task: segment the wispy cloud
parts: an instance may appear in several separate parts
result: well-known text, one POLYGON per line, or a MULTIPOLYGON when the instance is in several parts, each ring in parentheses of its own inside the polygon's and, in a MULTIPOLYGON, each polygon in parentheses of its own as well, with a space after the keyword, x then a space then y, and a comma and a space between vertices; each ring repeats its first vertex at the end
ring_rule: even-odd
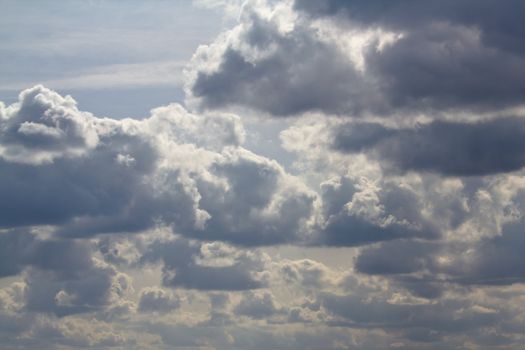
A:
POLYGON ((163 61, 161 62, 153 62, 126 64, 118 64, 101 66, 91 69, 82 71, 70 76, 58 79, 39 81, 33 81, 19 82, 15 84, 4 84, 0 85, 0 89, 7 90, 18 90, 28 86, 40 83, 55 89, 89 89, 112 88, 132 88, 152 86, 182 86, 182 72, 186 63, 182 61, 163 61))

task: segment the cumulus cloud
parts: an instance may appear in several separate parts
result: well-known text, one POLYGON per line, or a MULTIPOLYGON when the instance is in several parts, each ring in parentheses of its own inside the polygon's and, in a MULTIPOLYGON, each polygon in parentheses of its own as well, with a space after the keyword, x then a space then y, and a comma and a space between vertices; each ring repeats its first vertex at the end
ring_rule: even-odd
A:
MULTIPOLYGON (((38 225, 56 225, 56 233, 62 236, 73 237, 90 236, 103 233, 140 231, 153 227, 159 223, 170 226, 181 234, 204 239, 219 239, 245 245, 274 244, 291 240, 297 236, 312 211, 315 194, 299 184, 275 162, 252 153, 241 147, 244 132, 236 116, 221 114, 204 117, 196 116, 175 105, 155 109, 151 117, 142 121, 103 119, 78 111, 72 99, 62 97, 44 87, 37 87, 21 93, 21 101, 7 108, 11 116, 1 122, 9 138, 3 138, 1 143, 8 147, 14 144, 30 151, 31 144, 24 143, 27 135, 8 131, 18 130, 28 117, 37 128, 47 127, 49 116, 78 118, 91 127, 67 127, 68 132, 78 132, 80 139, 93 139, 97 142, 84 149, 82 153, 71 153, 69 142, 54 144, 55 151, 45 152, 45 161, 27 158, 20 153, 10 152, 0 158, 0 169, 3 179, 0 189, 1 197, 14 199, 3 202, 0 223, 3 227, 38 225), (26 105, 34 106, 30 109, 19 107, 26 105)), ((55 122, 66 127, 67 122, 55 122)))
POLYGON ((523 221, 521 213, 523 211, 522 188, 514 184, 510 197, 502 200, 500 184, 489 186, 489 189, 477 190, 474 196, 468 200, 472 210, 466 214, 462 224, 448 234, 448 238, 431 242, 407 240, 384 242, 379 245, 362 249, 356 259, 355 270, 365 275, 382 276, 390 280, 394 286, 409 291, 413 296, 430 299, 437 299, 454 290, 460 294, 467 293, 463 288, 484 288, 481 286, 510 286, 524 283, 524 274, 519 262, 519 251, 523 244, 519 233, 523 228, 523 221), (488 224, 480 220, 480 216, 489 217, 488 224), (491 202, 490 208, 478 202, 491 202), (500 222, 492 226, 489 222, 500 222), (483 211, 477 212, 480 205, 483 211), (491 232, 482 232, 487 229, 491 232))
POLYGON ((270 293, 266 292, 265 293, 259 294, 250 293, 246 294, 236 307, 234 308, 234 312, 239 315, 247 316, 254 319, 267 319, 279 313, 279 309, 270 293))
MULTIPOLYGON (((334 113, 362 108, 371 95, 362 89, 368 85, 349 60, 333 45, 319 39, 315 30, 296 22, 291 28, 282 29, 277 22, 281 18, 264 17, 256 6, 246 5, 239 26, 208 47, 201 47, 194 58, 194 68, 187 73, 190 77, 188 88, 189 96, 202 107, 207 108, 225 107, 238 105, 261 110, 276 115, 291 115, 312 110, 321 110, 334 113)), ((294 21, 293 14, 284 13, 285 20, 294 21)))
POLYGON ((76 102, 69 96, 63 97, 46 89, 42 86, 37 86, 24 91, 20 94, 18 102, 8 107, 5 111, 1 121, 2 125, 0 137, 1 148, 1 157, 6 160, 19 163, 32 164, 48 163, 59 157, 79 156, 92 149, 98 144, 98 136, 90 114, 79 112, 76 106, 76 102))
POLYGON ((160 288, 147 288, 142 290, 140 294, 140 300, 138 306, 139 310, 143 312, 159 312, 161 313, 170 312, 180 307, 181 301, 179 297, 171 293, 160 288))
POLYGON ((1 251, 0 258, 4 260, 2 276, 13 276, 24 272, 23 308, 29 311, 52 313, 61 316, 71 314, 107 309, 113 304, 120 302, 127 292, 132 289, 130 277, 118 271, 113 267, 102 262, 93 257, 91 246, 88 242, 69 240, 58 240, 40 239, 33 234, 23 231, 11 231, 0 235, 5 251, 1 251))
POLYGON ((264 256, 254 253, 239 251, 222 244, 214 251, 217 256, 207 254, 206 244, 202 245, 197 242, 188 241, 183 238, 169 241, 158 240, 151 243, 141 258, 141 263, 155 263, 159 261, 163 262, 162 277, 163 285, 175 288, 179 287, 200 290, 218 290, 231 291, 255 289, 265 286, 264 265, 264 256))
POLYGON ((413 1, 391 4, 386 1, 310 1, 296 0, 291 7, 288 2, 277 5, 267 2, 252 2, 243 8, 239 25, 212 44, 199 50, 193 61, 188 88, 190 95, 201 107, 208 108, 239 106, 251 108, 279 116, 295 115, 310 111, 317 111, 354 116, 371 114, 387 116, 397 112, 415 114, 424 111, 435 113, 450 110, 491 111, 524 104, 522 94, 525 62, 519 39, 524 29, 514 12, 524 5, 514 1, 504 6, 489 1, 460 3, 447 0, 443 5, 435 3, 423 5, 413 1))
POLYGON ((332 179, 321 184, 323 202, 323 220, 317 233, 317 244, 322 244, 338 246, 355 246, 380 241, 412 237, 415 238, 434 239, 440 236, 440 230, 423 211, 423 203, 417 192, 407 186, 385 182, 380 185, 367 178, 359 178, 343 177, 332 179))
POLYGON ((39 86, 24 90, 13 105, 0 104, 0 335, 4 348, 91 347, 221 349, 437 349, 448 348, 519 349, 525 332, 523 299, 525 276, 522 260, 525 199, 522 110, 524 71, 520 2, 512 0, 503 4, 481 0, 421 2, 311 0, 227 2, 200 1, 203 6, 240 11, 237 25, 197 51, 186 69, 186 106, 171 104, 153 109, 143 120, 100 118, 79 109, 74 99, 39 86), (265 121, 250 118, 245 131, 242 117, 230 112, 295 118, 277 123, 288 128, 280 133, 283 151, 293 160, 286 166, 248 150, 255 130, 265 121))
POLYGON ((316 290, 329 286, 333 283, 334 274, 327 266, 314 260, 306 259, 301 260, 284 260, 278 264, 279 272, 280 276, 288 283, 298 283, 302 288, 316 290))

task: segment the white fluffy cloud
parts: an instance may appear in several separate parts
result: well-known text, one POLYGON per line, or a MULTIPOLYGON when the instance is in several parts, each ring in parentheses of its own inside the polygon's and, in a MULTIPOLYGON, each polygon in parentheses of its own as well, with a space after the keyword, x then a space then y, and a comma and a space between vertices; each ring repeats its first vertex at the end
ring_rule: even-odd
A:
POLYGON ((42 86, 21 93, 20 102, 8 107, 8 118, 1 121, 5 136, 1 139, 5 149, 16 149, 3 154, 0 164, 3 179, 0 191, 3 198, 13 198, 13 202, 3 202, 4 215, 1 220, 4 227, 53 224, 58 235, 70 237, 90 236, 102 233, 139 231, 153 227, 158 224, 171 226, 178 233, 204 239, 217 239, 245 245, 272 244, 289 241, 296 238, 312 211, 315 194, 299 184, 275 162, 252 153, 241 146, 244 136, 238 117, 230 115, 195 116, 177 104, 155 109, 151 117, 142 121, 103 119, 78 111, 72 98, 63 98, 42 86), (50 145, 50 150, 26 139, 35 135, 45 138, 50 145), (31 133, 19 133, 26 120, 31 120, 31 133), (47 128, 55 130, 53 136, 32 133, 47 128), (39 154, 38 159, 25 156, 23 152, 39 154), (27 210, 32 211, 30 217, 22 213, 27 210), (28 105, 33 108, 21 108, 28 105))

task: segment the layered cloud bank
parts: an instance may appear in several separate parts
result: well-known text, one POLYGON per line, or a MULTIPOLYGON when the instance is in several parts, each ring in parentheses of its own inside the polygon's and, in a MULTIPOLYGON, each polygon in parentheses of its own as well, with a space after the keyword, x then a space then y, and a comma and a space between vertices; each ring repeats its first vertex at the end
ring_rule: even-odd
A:
MULTIPOLYGON (((248 1, 241 9, 238 25, 197 50, 186 70, 186 103, 157 107, 144 120, 101 118, 79 109, 75 100, 40 85, 23 90, 14 104, 0 106, 0 338, 5 349, 33 348, 214 349, 522 349, 525 329, 523 303, 525 275, 522 252, 525 247, 523 212, 525 208, 525 115, 524 111, 525 51, 520 39, 525 30, 519 16, 522 2, 466 1, 460 2, 295 0, 291 1, 248 1), (290 167, 250 150, 245 141, 254 135, 247 127, 287 117, 279 136, 282 152, 294 156, 290 167)), ((221 2, 203 2, 210 6, 223 6, 221 2)))

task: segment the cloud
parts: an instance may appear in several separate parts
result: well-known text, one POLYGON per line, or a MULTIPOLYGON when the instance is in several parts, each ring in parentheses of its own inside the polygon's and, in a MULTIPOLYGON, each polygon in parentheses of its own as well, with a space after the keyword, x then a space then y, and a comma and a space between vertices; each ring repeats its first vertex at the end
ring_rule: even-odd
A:
POLYGON ((356 270, 361 273, 372 275, 382 275, 387 277, 399 286, 408 290, 416 296, 427 298, 436 298, 453 285, 458 286, 506 286, 525 282, 525 272, 520 264, 519 252, 522 248, 524 243, 519 233, 523 226, 522 220, 504 225, 501 235, 482 239, 475 243, 433 242, 418 242, 408 241, 386 242, 376 247, 367 248, 361 251, 356 260, 356 270))
POLYGON ((302 288, 316 290, 330 286, 331 282, 330 277, 333 277, 333 274, 327 266, 314 260, 306 259, 300 260, 285 260, 279 264, 279 275, 288 283, 298 283, 302 288))
POLYGON ((3 242, 0 257, 3 262, 0 276, 15 276, 23 273, 24 279, 23 299, 22 303, 25 310, 38 312, 53 313, 60 316, 71 314, 102 310, 120 301, 127 291, 131 289, 131 279, 126 275, 119 272, 113 267, 103 263, 93 257, 91 246, 88 242, 72 240, 42 239, 31 233, 24 231, 12 231, 0 234, 0 238, 3 242))
POLYGON ((279 30, 274 18, 265 18, 252 6, 245 6, 240 25, 210 46, 201 47, 194 58, 193 67, 189 71, 188 92, 194 102, 207 109, 239 105, 264 111, 275 115, 286 116, 313 110, 321 110, 333 113, 360 108, 369 94, 362 90, 367 85, 355 68, 335 46, 318 39, 314 30, 299 23, 287 31, 279 30))
POLYGON ((464 311, 453 320, 449 316, 457 306, 457 301, 444 301, 434 304, 406 304, 394 303, 379 299, 368 301, 362 300, 359 296, 347 295, 326 294, 321 297, 323 305, 329 312, 340 319, 347 327, 368 327, 385 329, 390 332, 394 332, 398 329, 404 329, 406 338, 419 342, 435 342, 440 340, 443 335, 459 334, 474 331, 482 327, 490 327, 496 325, 500 319, 500 314, 491 312, 484 312, 468 302, 461 303, 464 311))
POLYGON ((268 319, 280 312, 279 308, 276 305, 272 295, 266 291, 265 293, 261 294, 248 293, 244 295, 242 300, 239 303, 234 309, 235 314, 240 315, 247 316, 254 319, 268 319))
POLYGON ((393 4, 387 1, 347 1, 329 0, 317 2, 306 0, 295 0, 294 8, 314 18, 344 18, 348 24, 366 28, 375 26, 404 34, 400 40, 378 52, 371 51, 367 58, 371 73, 379 78, 384 85, 384 92, 393 106, 417 106, 421 108, 445 109, 449 107, 475 109, 496 109, 506 106, 523 104, 522 97, 517 93, 522 87, 524 68, 523 51, 518 39, 525 31, 524 27, 514 12, 524 6, 518 1, 511 1, 504 6, 488 1, 465 1, 460 3, 452 1, 424 4, 414 1, 405 1, 393 4))
POLYGON ((217 114, 204 117, 193 115, 180 106, 173 105, 155 109, 151 117, 141 121, 128 119, 120 120, 98 118, 78 110, 72 97, 64 98, 41 86, 22 92, 20 102, 6 108, 7 118, 2 118, 2 128, 0 170, 3 180, 0 185, 0 195, 13 200, 0 206, 5 215, 0 218, 0 225, 7 228, 19 226, 42 225, 55 225, 56 234, 66 237, 87 237, 99 234, 118 232, 136 232, 153 227, 159 223, 170 226, 178 233, 198 238, 223 240, 245 245, 275 244, 296 239, 312 212, 315 194, 299 184, 275 162, 250 152, 241 147, 245 135, 237 116, 226 114, 217 114), (20 128, 24 125, 30 125, 21 132, 20 128), (47 129, 55 130, 51 136, 47 129))
MULTIPOLYGON (((140 87, 153 87, 157 86, 178 87, 182 85, 182 73, 185 62, 177 61, 156 61, 158 62, 116 64, 104 65, 94 68, 84 70, 59 79, 47 79, 41 84, 56 89, 105 89, 118 88, 125 89, 131 87, 135 88, 140 87)), ((0 85, 3 90, 20 90, 32 85, 32 82, 18 82, 16 83, 5 83, 0 85)))
POLYGON ((471 123, 467 122, 435 121, 408 129, 397 129, 385 127, 375 123, 352 123, 336 127, 334 131, 333 147, 338 150, 351 153, 366 152, 379 160, 384 167, 391 167, 401 172, 413 171, 430 172, 438 173, 447 176, 476 176, 510 172, 520 170, 525 164, 524 145, 525 125, 521 117, 506 117, 471 123))
POLYGON ((474 0, 469 0, 459 3, 452 0, 446 0, 439 3, 431 3, 423 5, 416 0, 409 0, 398 3, 393 3, 386 0, 363 1, 359 0, 355 1, 327 0, 318 1, 308 0, 294 0, 294 8, 304 12, 313 17, 334 16, 340 15, 363 25, 383 25, 388 27, 410 29, 417 28, 431 22, 448 22, 452 24, 463 24, 467 26, 479 27, 484 35, 484 40, 493 45, 506 47, 512 38, 516 39, 525 27, 522 23, 517 20, 514 10, 523 8, 523 4, 517 0, 510 0, 507 6, 497 6, 489 0, 478 1, 474 0), (512 24, 508 26, 499 25, 505 21, 512 24))
POLYGON ((447 1, 442 5, 431 4, 423 6, 412 0, 394 4, 383 1, 322 1, 318 2, 297 0, 292 6, 267 2, 253 2, 244 7, 238 26, 220 37, 212 44, 199 49, 190 67, 187 91, 192 102, 203 108, 220 108, 245 107, 278 116, 286 116, 318 111, 349 116, 408 114, 439 113, 446 111, 464 111, 485 112, 524 105, 523 96, 518 92, 524 89, 525 61, 519 40, 525 29, 514 11, 524 6, 515 1, 510 5, 503 6, 489 1, 460 3, 447 1))
POLYGON ((95 261, 87 268, 72 271, 76 275, 66 276, 59 271, 47 270, 29 271, 25 280, 28 287, 26 298, 26 310, 34 312, 54 313, 59 316, 81 313, 102 311, 110 308, 113 304, 117 304, 131 286, 129 277, 116 271, 113 267, 103 265, 95 261))
MULTIPOLYGON (((0 229, 0 336, 8 348, 94 347, 224 349, 364 349, 521 348, 524 331, 523 211, 525 207, 522 153, 524 130, 522 119, 523 51, 520 42, 523 26, 508 4, 497 6, 486 0, 421 4, 415 1, 255 1, 243 5, 238 25, 197 51, 186 71, 187 107, 173 104, 156 108, 143 120, 100 118, 79 109, 74 100, 39 85, 21 92, 18 102, 8 106, 0 103, 0 229), (247 149, 255 128, 266 127, 263 120, 250 118, 245 131, 242 117, 230 112, 295 118, 275 124, 288 127, 280 134, 283 149, 292 153, 294 164, 282 165, 247 149)), ((133 64, 121 66, 124 80, 144 79, 133 64)), ((102 84, 109 72, 99 71, 87 81, 102 84)), ((209 7, 229 5, 222 0, 200 2, 209 7)))
POLYGON ((0 154, 3 159, 19 163, 32 164, 48 163, 59 157, 79 156, 94 148, 98 143, 98 136, 89 114, 79 112, 76 107, 76 102, 70 97, 65 98, 40 86, 21 92, 19 102, 6 109, 2 121, 2 131, 0 135, 0 154))
POLYGON ((266 284, 264 277, 264 257, 241 251, 221 245, 218 250, 226 250, 218 255, 229 257, 226 261, 217 260, 217 257, 211 257, 206 254, 206 244, 203 246, 196 242, 192 242, 182 239, 178 239, 167 242, 160 240, 152 242, 148 247, 141 259, 141 264, 154 263, 159 261, 163 262, 162 277, 163 285, 174 288, 180 287, 190 289, 216 291, 236 291, 263 288, 266 284))
POLYGON ((181 304, 180 298, 176 296, 169 292, 159 288, 147 288, 142 290, 140 294, 140 298, 138 306, 139 310, 143 312, 156 312, 163 313, 170 312, 174 310, 179 308, 181 304))
POLYGON ((422 201, 418 193, 408 187, 386 182, 379 185, 367 178, 338 177, 321 184, 322 198, 322 214, 323 219, 314 238, 315 244, 339 246, 357 246, 380 241, 410 238, 437 239, 440 234, 440 229, 422 212, 422 201))

